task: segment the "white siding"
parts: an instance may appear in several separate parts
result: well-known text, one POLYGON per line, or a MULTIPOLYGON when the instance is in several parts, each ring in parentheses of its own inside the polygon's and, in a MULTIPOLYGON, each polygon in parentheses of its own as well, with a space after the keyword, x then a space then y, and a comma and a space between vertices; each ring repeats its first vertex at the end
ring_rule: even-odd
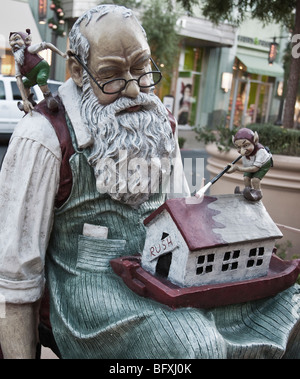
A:
POLYGON ((197 286, 201 285, 231 282, 253 279, 264 276, 268 273, 269 265, 275 242, 275 240, 266 240, 264 241, 258 241, 250 243, 237 244, 211 249, 204 251, 197 251, 190 253, 186 271, 186 275, 182 286, 197 286), (204 258, 199 259, 202 255, 204 258))

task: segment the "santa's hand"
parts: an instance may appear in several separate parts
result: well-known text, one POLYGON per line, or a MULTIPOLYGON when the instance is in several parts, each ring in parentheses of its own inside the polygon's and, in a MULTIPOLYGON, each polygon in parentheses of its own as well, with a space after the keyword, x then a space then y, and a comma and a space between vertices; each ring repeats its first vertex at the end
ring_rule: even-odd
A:
POLYGON ((228 171, 226 172, 230 174, 231 173, 232 173, 236 171, 238 171, 238 166, 234 164, 229 164, 230 167, 228 171))

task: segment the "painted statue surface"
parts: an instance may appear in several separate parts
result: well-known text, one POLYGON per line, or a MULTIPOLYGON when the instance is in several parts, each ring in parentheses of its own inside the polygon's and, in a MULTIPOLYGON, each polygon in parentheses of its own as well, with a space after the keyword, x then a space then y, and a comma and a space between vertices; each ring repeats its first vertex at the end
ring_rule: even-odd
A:
POLYGON ((38 321, 36 312, 46 284, 50 298, 50 319, 53 333, 62 358, 105 358, 109 359, 168 358, 263 358, 300 357, 300 292, 296 285, 272 298, 208 310, 192 308, 174 309, 138 295, 125 286, 121 278, 114 273, 110 265, 110 260, 117 257, 141 253, 145 242, 145 228, 142 221, 169 198, 189 196, 189 191, 184 177, 176 133, 172 128, 167 111, 153 91, 153 82, 159 81, 158 69, 153 61, 144 31, 129 9, 113 5, 100 5, 79 18, 70 33, 70 49, 68 61, 71 77, 59 90, 59 114, 63 119, 58 128, 46 107, 39 104, 32 113, 23 118, 14 132, 0 175, 1 192, 0 197, 0 293, 6 300, 6 318, 0 319, 0 343, 5 358, 34 358, 38 321))

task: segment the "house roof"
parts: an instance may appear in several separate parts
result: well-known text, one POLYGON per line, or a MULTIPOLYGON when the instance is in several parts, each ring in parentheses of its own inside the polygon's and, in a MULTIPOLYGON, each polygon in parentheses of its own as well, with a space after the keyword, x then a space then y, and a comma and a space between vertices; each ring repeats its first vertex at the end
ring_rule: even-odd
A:
POLYGON ((172 199, 166 200, 167 201, 143 221, 146 226, 165 210, 169 213, 177 227, 181 233, 191 251, 248 241, 276 238, 281 238, 282 234, 266 210, 262 202, 250 202, 244 199, 243 195, 220 195, 215 197, 205 196, 203 202, 199 204, 186 204, 185 198, 172 199))

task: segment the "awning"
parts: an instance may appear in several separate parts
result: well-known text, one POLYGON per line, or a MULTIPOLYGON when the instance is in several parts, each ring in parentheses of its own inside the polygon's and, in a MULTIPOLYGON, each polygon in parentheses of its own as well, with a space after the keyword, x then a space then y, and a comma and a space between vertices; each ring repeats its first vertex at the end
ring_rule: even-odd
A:
POLYGON ((233 26, 226 24, 219 24, 218 26, 207 20, 194 17, 182 16, 177 22, 179 29, 179 35, 199 41, 200 44, 204 46, 221 46, 231 47, 235 45, 236 30, 233 26))
POLYGON ((9 36, 10 32, 21 31, 25 32, 28 27, 31 30, 32 38, 32 44, 40 43, 42 40, 38 29, 30 8, 29 4, 24 2, 11 0, 1 0, 0 27, 0 46, 1 50, 6 48, 10 49, 9 40, 9 36))
POLYGON ((270 76, 277 77, 283 77, 284 75, 284 70, 279 64, 275 62, 271 65, 269 65, 267 57, 261 57, 237 53, 237 57, 247 68, 247 72, 255 74, 270 76))

